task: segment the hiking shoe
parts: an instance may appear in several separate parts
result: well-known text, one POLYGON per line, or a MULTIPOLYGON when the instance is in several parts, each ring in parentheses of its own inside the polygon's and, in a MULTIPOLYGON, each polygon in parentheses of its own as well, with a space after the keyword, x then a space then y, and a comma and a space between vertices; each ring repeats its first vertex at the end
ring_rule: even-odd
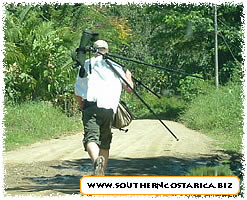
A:
POLYGON ((94 164, 94 176, 104 176, 104 172, 105 158, 103 156, 99 156, 96 160, 96 162, 94 164))

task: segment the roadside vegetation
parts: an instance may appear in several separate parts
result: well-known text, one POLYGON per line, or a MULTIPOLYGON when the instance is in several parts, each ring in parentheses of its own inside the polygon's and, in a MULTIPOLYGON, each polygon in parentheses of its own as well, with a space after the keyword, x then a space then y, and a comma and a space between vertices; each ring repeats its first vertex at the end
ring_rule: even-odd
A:
POLYGON ((188 127, 201 132, 209 136, 217 141, 216 145, 219 145, 225 153, 229 155, 230 159, 220 161, 220 163, 215 166, 199 167, 195 167, 190 170, 187 175, 192 176, 232 176, 234 175, 239 177, 242 184, 243 176, 243 167, 242 163, 243 155, 243 120, 244 116, 243 109, 243 101, 245 97, 243 93, 243 88, 240 80, 233 79, 233 81, 229 81, 225 86, 221 86, 217 89, 210 89, 204 92, 208 94, 201 94, 192 99, 182 114, 180 115, 179 120, 188 127))
MULTIPOLYGON (((219 145, 226 150, 240 153, 242 150, 243 122, 243 102, 242 85, 240 81, 231 81, 217 89, 215 87, 212 83, 205 83, 199 86, 196 80, 195 84, 196 84, 197 89, 190 93, 191 96, 189 101, 184 100, 183 96, 178 97, 174 96, 168 97, 164 96, 160 99, 150 94, 143 95, 145 100, 153 109, 161 119, 167 119, 181 122, 191 129, 197 130, 217 140, 219 145)), ((134 97, 127 94, 121 98, 126 101, 136 118, 155 118, 144 105, 134 97)), ((195 86, 190 85, 191 88, 195 86)))
POLYGON ((57 138, 66 135, 72 134, 82 130, 82 126, 78 116, 77 118, 67 117, 61 109, 56 108, 50 104, 43 102, 29 102, 18 105, 6 105, 5 108, 6 112, 4 117, 5 133, 4 146, 6 151, 13 150, 17 148, 25 145, 29 145, 36 142, 44 140, 57 138))
POLYGON ((191 103, 186 110, 180 117, 182 121, 186 126, 196 130, 199 130, 204 133, 218 140, 220 146, 227 150, 232 151, 241 152, 242 148, 243 124, 243 106, 242 87, 240 84, 231 82, 226 85, 219 88, 206 95, 201 95, 193 99, 191 103))

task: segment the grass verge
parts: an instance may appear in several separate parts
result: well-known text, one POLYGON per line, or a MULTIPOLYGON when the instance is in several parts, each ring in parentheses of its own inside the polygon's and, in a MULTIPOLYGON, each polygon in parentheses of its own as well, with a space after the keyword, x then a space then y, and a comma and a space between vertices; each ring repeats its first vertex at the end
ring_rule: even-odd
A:
POLYGON ((60 110, 47 103, 41 102, 29 102, 18 105, 5 105, 6 112, 4 118, 5 133, 4 144, 5 150, 8 151, 13 150, 19 147, 24 145, 28 145, 38 141, 54 138, 64 135, 72 134, 73 132, 82 130, 82 126, 81 122, 72 118, 69 118, 60 110))
POLYGON ((222 87, 207 95, 201 95, 194 99, 189 107, 180 117, 181 121, 188 127, 197 130, 199 130, 208 135, 218 140, 221 147, 228 151, 240 152, 242 150, 243 120, 243 101, 241 95, 241 85, 231 83, 226 86, 222 87))
MULTIPOLYGON (((174 96, 168 97, 162 96, 161 98, 157 98, 157 97, 150 93, 145 93, 141 95, 143 99, 154 112, 162 119, 168 120, 172 120, 176 121, 179 117, 179 115, 186 107, 186 102, 180 98, 174 96)), ((156 119, 156 118, 144 104, 132 94, 126 94, 122 95, 122 100, 126 102, 130 110, 137 119, 156 119)))
POLYGON ((201 95, 195 98, 187 109, 180 118, 185 125, 190 128, 197 130, 209 136, 217 141, 218 145, 222 148, 224 152, 230 156, 230 159, 226 161, 220 161, 218 166, 208 167, 196 167, 191 169, 188 175, 195 176, 201 175, 206 176, 210 175, 215 176, 214 174, 226 176, 237 175, 241 181, 243 176, 242 169, 242 165, 241 161, 242 157, 242 152, 243 122, 243 110, 242 87, 240 84, 229 83, 229 84, 211 92, 205 95, 201 95))

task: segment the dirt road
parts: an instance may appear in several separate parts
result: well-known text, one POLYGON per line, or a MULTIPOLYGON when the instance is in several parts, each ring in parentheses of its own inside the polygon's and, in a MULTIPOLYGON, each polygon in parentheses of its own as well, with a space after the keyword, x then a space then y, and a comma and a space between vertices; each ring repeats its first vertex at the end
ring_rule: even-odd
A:
MULTIPOLYGON (((112 176, 119 175, 123 175, 127 176, 132 175, 143 175, 152 176, 156 175, 171 176, 185 175, 190 168, 194 167, 210 165, 219 162, 225 155, 216 145, 215 141, 200 133, 189 129, 178 123, 170 121, 164 121, 167 125, 176 135, 180 139, 177 142, 164 127, 156 120, 135 120, 129 127, 128 133, 124 133, 118 130, 114 130, 114 135, 110 155, 109 166, 106 175, 112 176)), ((43 196, 53 194, 53 195, 76 194, 80 194, 80 178, 84 175, 91 175, 91 163, 86 152, 82 149, 82 134, 80 133, 74 135, 38 143, 10 152, 4 152, 5 179, 6 195, 39 195, 43 196)))

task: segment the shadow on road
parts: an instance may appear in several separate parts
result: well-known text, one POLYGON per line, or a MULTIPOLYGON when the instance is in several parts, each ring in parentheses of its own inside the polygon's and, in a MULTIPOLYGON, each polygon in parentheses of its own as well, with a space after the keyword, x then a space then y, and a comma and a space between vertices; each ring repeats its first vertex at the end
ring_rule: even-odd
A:
MULTIPOLYGON (((186 159, 171 157, 163 157, 141 158, 133 158, 111 159, 109 161, 108 169, 106 173, 107 176, 185 176, 192 167, 209 166, 218 166, 221 162, 221 158, 216 156, 208 155, 200 155, 200 157, 191 159, 186 159)), ((82 176, 90 175, 91 165, 91 161, 88 159, 77 159, 79 160, 68 161, 64 161, 58 165, 51 165, 46 167, 53 169, 56 169, 56 175, 48 176, 35 176, 31 174, 28 176, 22 177, 22 181, 28 181, 28 184, 19 185, 15 187, 11 187, 6 188, 6 192, 10 191, 14 191, 20 195, 27 193, 30 194, 48 190, 53 193, 74 194, 80 194, 80 180, 82 176), (67 174, 63 170, 69 170, 67 174)), ((234 152, 224 152, 231 154, 234 152)), ((234 162, 236 165, 236 159, 234 162)))

